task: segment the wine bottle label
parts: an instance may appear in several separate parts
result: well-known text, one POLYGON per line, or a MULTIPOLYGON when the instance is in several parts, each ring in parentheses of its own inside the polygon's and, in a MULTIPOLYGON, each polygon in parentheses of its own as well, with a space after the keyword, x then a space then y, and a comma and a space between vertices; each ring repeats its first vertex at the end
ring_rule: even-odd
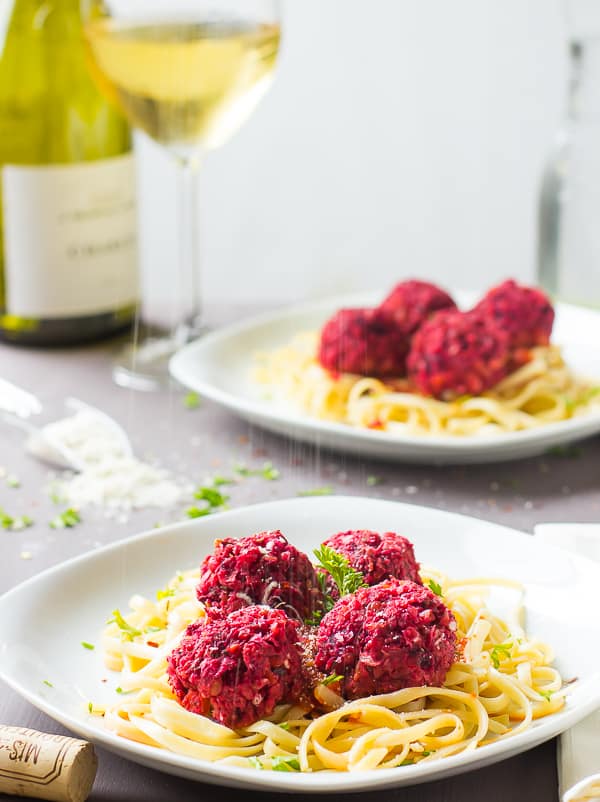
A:
POLYGON ((5 166, 2 170, 6 300, 6 312, 11 315, 34 318, 61 318, 90 315, 114 311, 136 302, 139 292, 137 257, 135 179, 133 155, 128 154, 110 159, 74 165, 31 166, 5 166))

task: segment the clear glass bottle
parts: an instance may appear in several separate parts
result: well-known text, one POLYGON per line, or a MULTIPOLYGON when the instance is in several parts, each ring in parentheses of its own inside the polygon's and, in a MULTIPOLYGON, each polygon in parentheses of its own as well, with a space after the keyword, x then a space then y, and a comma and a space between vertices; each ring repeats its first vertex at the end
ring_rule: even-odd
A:
POLYGON ((538 281, 556 300, 600 309, 600 0, 567 0, 570 64, 569 94, 566 119, 558 134, 555 149, 546 167, 542 182, 539 213, 538 253, 538 281))
POLYGON ((0 340, 31 345, 63 345, 107 336, 131 324, 138 298, 137 233, 134 166, 130 130, 125 120, 99 92, 89 73, 83 39, 80 0, 0 0, 0 340))

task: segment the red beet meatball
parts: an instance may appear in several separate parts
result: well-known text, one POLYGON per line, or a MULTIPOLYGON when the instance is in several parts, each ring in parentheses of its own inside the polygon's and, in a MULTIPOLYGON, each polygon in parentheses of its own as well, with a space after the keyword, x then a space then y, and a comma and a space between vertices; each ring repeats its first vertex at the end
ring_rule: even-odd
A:
POLYGON ((274 608, 280 607, 290 615, 303 621, 322 608, 323 596, 314 568, 307 556, 291 545, 280 531, 267 531, 239 539, 227 538, 216 541, 214 552, 205 558, 201 566, 197 597, 212 615, 223 615, 249 605, 263 604, 274 608))
POLYGON ((298 627, 284 612, 260 606, 251 606, 231 613, 226 618, 196 622, 190 625, 180 643, 167 658, 167 668, 170 685, 182 705, 191 712, 211 717, 222 724, 235 729, 242 728, 272 714, 276 704, 295 701, 302 691, 303 679, 298 627))
POLYGON ((540 289, 522 286, 511 279, 490 290, 474 309, 487 321, 492 321, 509 335, 511 347, 528 347, 548 345, 554 321, 554 310, 548 298, 540 289))
POLYGON ((439 597, 426 588, 410 581, 388 580, 374 586, 360 589, 353 594, 343 597, 323 619, 318 630, 315 666, 326 675, 336 674, 344 677, 341 683, 343 696, 352 699, 423 685, 441 686, 454 660, 456 643, 456 623, 452 614, 439 597))
POLYGON ((326 540, 325 544, 348 559, 351 566, 362 574, 367 585, 374 585, 389 578, 407 579, 420 584, 419 566, 415 558, 413 546, 409 540, 393 532, 378 533, 370 530, 351 530, 333 535, 326 540))
POLYGON ((456 305, 453 299, 443 290, 433 284, 416 280, 410 280, 398 283, 382 303, 379 308, 393 316, 396 322, 406 334, 412 335, 434 312, 445 309, 455 309, 456 305))
POLYGON ((318 360, 324 368, 335 373, 343 372, 375 377, 401 376, 405 374, 405 364, 409 346, 409 340, 404 333, 396 324, 392 316, 379 309, 342 309, 329 319, 322 329, 318 353, 318 360))
POLYGON ((508 335, 500 328, 489 324, 478 314, 473 312, 465 313, 451 311, 438 313, 418 330, 413 339, 407 363, 409 377, 420 393, 447 400, 464 395, 478 395, 494 386, 514 368, 508 335))

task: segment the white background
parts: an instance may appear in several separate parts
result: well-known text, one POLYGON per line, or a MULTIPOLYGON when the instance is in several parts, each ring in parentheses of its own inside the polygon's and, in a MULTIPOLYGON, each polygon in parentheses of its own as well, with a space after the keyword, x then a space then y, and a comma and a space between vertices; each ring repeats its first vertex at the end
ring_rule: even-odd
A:
MULTIPOLYGON (((510 274, 527 281, 535 277, 536 205, 541 170, 552 148, 565 105, 567 63, 562 0, 287 0, 284 4, 284 41, 276 82, 251 119, 227 146, 209 155, 201 176, 203 289, 207 303, 223 299, 286 301, 346 290, 388 286, 402 276, 430 277, 448 285, 480 289, 510 274)), ((164 304, 172 296, 176 267, 175 168, 155 146, 143 143, 140 149, 144 293, 147 301, 164 304)))

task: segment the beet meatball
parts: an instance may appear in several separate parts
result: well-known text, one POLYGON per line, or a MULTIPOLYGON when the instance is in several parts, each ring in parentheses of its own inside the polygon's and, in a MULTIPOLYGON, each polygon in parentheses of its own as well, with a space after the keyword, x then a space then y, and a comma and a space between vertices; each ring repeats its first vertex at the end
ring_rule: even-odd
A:
POLYGON ((352 530, 338 533, 328 538, 324 544, 346 557, 353 568, 362 574, 366 585, 374 585, 389 578, 407 579, 420 584, 419 566, 415 558, 413 546, 409 540, 393 532, 378 533, 370 530, 352 530))
POLYGON ((493 322, 509 335, 511 347, 528 347, 548 345, 552 331, 555 313, 549 300, 541 289, 522 286, 511 279, 490 290, 477 305, 474 310, 487 321, 493 322))
POLYGON ((214 552, 205 558, 200 568, 200 579, 197 589, 197 598, 205 605, 212 616, 223 615, 249 605, 262 604, 272 607, 281 607, 290 615, 303 621, 323 607, 323 596, 314 567, 307 556, 291 545, 280 531, 267 531, 239 539, 227 538, 216 541, 214 552))
POLYGON ((396 324, 392 316, 378 309, 342 309, 329 319, 322 329, 318 353, 318 360, 325 369, 337 373, 343 372, 376 377, 401 376, 405 375, 406 359, 409 347, 409 340, 403 331, 396 324))
POLYGON ((261 606, 251 606, 231 613, 226 618, 195 622, 190 625, 180 643, 167 658, 167 668, 170 685, 183 707, 192 712, 210 717, 223 724, 234 729, 242 728, 272 714, 275 706, 283 702, 295 702, 304 687, 298 627, 284 612, 261 606))
POLYGON ((455 658, 456 636, 456 623, 452 614, 437 595, 428 589, 410 581, 400 581, 393 579, 374 586, 360 589, 353 594, 343 597, 323 619, 318 630, 315 663, 318 669, 328 675, 334 674, 342 676, 341 689, 344 697, 352 699, 424 685, 441 686, 455 658))
POLYGON ((448 400, 464 395, 478 395, 496 385, 514 368, 508 335, 500 328, 489 324, 476 312, 463 313, 451 311, 438 313, 418 330, 413 339, 407 362, 409 377, 420 393, 448 400))
POLYGON ((430 283, 416 280, 410 280, 397 284, 378 308, 393 316, 396 322, 407 335, 412 335, 434 312, 445 309, 455 309, 456 305, 451 296, 435 285, 430 283))

